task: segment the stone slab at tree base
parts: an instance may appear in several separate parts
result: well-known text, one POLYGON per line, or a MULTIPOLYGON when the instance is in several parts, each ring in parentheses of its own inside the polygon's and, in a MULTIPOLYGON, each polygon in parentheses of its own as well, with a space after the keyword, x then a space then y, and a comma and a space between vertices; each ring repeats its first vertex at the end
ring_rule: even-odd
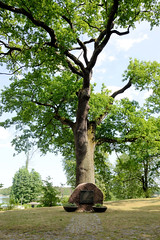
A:
POLYGON ((102 192, 95 184, 91 183, 82 183, 77 186, 71 195, 69 199, 70 204, 71 203, 74 203, 78 206, 78 210, 77 211, 83 212, 85 211, 89 211, 87 212, 93 211, 93 205, 97 204, 98 203, 103 204, 103 194, 102 192))

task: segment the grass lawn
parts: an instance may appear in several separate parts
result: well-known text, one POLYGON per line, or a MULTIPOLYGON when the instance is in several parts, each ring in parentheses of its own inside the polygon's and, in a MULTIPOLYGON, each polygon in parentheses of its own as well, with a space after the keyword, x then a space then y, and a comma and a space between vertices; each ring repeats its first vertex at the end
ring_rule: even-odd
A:
MULTIPOLYGON (((95 213, 101 221, 102 228, 100 232, 98 232, 93 236, 92 232, 88 233, 88 231, 83 238, 84 239, 103 240, 101 239, 122 240, 130 240, 128 239, 137 240, 160 240, 160 198, 153 198, 151 199, 138 199, 118 201, 113 201, 105 202, 105 204, 108 208, 105 213, 95 213)), ((18 239, 37 239, 39 240, 58 239, 60 235, 65 234, 66 239, 81 239, 82 236, 70 236, 70 234, 64 231, 66 227, 70 222, 74 218, 80 216, 82 220, 89 214, 94 214, 92 213, 68 213, 63 210, 63 207, 53 207, 51 208, 36 208, 32 209, 8 211, 0 212, 0 240, 11 239, 13 240, 18 239)), ((64 237, 59 239, 66 240, 64 237)))
POLYGON ((140 239, 151 240, 160 240, 160 198, 151 198, 149 199, 138 199, 118 201, 113 202, 109 202, 105 205, 109 208, 105 215, 99 215, 101 221, 104 228, 107 233, 106 236, 110 237, 110 239, 114 239, 116 240, 123 239, 142 240, 140 239))

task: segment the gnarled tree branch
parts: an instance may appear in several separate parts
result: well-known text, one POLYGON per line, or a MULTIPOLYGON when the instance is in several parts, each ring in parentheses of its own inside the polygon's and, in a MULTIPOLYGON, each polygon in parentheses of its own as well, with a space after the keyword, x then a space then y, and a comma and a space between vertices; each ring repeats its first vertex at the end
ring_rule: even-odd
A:
POLYGON ((83 77, 83 73, 76 68, 68 58, 66 61, 68 65, 68 66, 71 70, 72 72, 82 77, 83 77))
POLYGON ((54 109, 53 116, 53 118, 59 121, 64 125, 66 125, 72 128, 74 127, 74 123, 69 119, 62 117, 58 114, 58 108, 57 108, 54 106, 50 104, 46 103, 40 103, 42 102, 32 100, 32 102, 40 106, 42 106, 49 107, 54 109))
POLYGON ((65 55, 72 60, 75 64, 79 66, 83 73, 84 71, 85 73, 85 68, 82 62, 76 57, 68 51, 65 51, 65 55))
POLYGON ((132 79, 130 79, 126 85, 122 88, 117 91, 116 91, 110 96, 113 98, 114 98, 118 95, 121 94, 126 90, 131 87, 132 83, 131 84, 132 79))
POLYGON ((87 68, 89 71, 95 66, 97 59, 98 56, 104 48, 109 40, 111 35, 111 31, 113 23, 115 16, 116 12, 117 13, 119 1, 118 0, 114 0, 113 6, 112 6, 109 17, 108 18, 108 22, 106 27, 103 32, 101 32, 95 43, 95 49, 88 65, 87 68))
MULTIPOLYGON (((77 37, 77 41, 80 46, 80 49, 83 49, 83 56, 86 64, 88 64, 87 53, 87 49, 84 43, 78 38, 77 37)), ((70 26, 73 31, 74 31, 74 27, 70 19, 67 17, 63 15, 62 17, 66 22, 67 20, 67 22, 70 26)))
MULTIPOLYGON (((14 47, 12 46, 13 47, 9 46, 10 45, 6 43, 1 40, 0 39, 0 43, 6 48, 9 49, 10 52, 17 50, 15 51, 21 51, 22 49, 18 47, 14 47)), ((4 52, 3 54, 5 54, 4 52)))
POLYGON ((112 30, 111 33, 112 35, 114 33, 120 36, 126 35, 129 34, 129 30, 131 26, 129 25, 128 29, 126 30, 128 31, 120 32, 116 30, 112 30))
POLYGON ((0 3, 0 8, 11 11, 12 12, 24 15, 25 16, 29 19, 30 19, 32 23, 33 23, 38 27, 40 27, 47 31, 51 38, 51 42, 52 46, 54 46, 56 48, 58 47, 57 42, 57 40, 53 29, 48 26, 43 22, 34 18, 32 14, 24 9, 25 8, 18 8, 8 5, 7 4, 2 2, 1 0, 0 3))
POLYGON ((86 65, 88 64, 87 51, 87 49, 84 43, 80 41, 81 40, 77 38, 77 40, 80 46, 83 50, 83 55, 86 65))

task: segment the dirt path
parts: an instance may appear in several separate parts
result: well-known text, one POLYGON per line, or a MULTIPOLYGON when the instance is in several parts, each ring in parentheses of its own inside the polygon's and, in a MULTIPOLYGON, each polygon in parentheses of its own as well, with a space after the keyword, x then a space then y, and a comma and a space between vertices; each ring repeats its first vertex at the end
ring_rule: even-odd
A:
POLYGON ((55 240, 66 240, 70 239, 79 240, 97 240, 96 235, 102 232, 103 230, 102 225, 101 227, 101 222, 99 218, 95 213, 86 214, 82 213, 84 214, 79 213, 79 214, 72 218, 70 223, 66 228, 62 234, 62 236, 58 236, 55 240))

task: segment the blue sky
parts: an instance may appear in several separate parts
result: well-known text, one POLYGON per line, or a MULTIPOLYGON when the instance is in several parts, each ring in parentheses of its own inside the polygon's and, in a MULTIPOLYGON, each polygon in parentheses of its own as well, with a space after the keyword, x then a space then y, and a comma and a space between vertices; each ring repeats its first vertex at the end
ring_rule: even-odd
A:
MULTIPOLYGON (((99 91, 103 82, 110 90, 116 90, 124 85, 121 80, 122 80, 122 75, 124 71, 127 67, 130 57, 148 61, 156 61, 160 62, 160 32, 158 26, 151 31, 148 23, 137 24, 136 29, 130 30, 130 34, 121 37, 115 35, 111 37, 110 42, 105 49, 101 54, 98 59, 97 64, 94 70, 93 78, 93 82, 97 83, 96 91, 99 91)), ((13 128, 8 129, 4 129, 0 126, 0 183, 4 183, 4 187, 8 187, 12 185, 12 179, 16 171, 21 167, 25 165, 26 156, 22 153, 13 157, 14 149, 11 145, 11 141, 15 133, 13 128)), ((40 152, 37 150, 32 157, 29 164, 29 169, 33 168, 38 171, 44 180, 47 176, 53 177, 53 183, 55 186, 59 186, 62 184, 66 184, 66 179, 65 175, 63 171, 62 162, 62 158, 60 154, 56 156, 50 153, 45 156, 41 156, 40 152)), ((151 93, 147 92, 136 92, 133 87, 125 92, 121 97, 125 96, 131 99, 135 99, 141 102, 151 93)), ((0 89, 4 88, 4 85, 8 84, 8 77, 0 74, 0 89)), ((115 158, 114 153, 110 158, 111 162, 114 162, 115 158)), ((0 121, 4 121, 3 120, 5 116, 0 117, 0 121)), ((4 69, 1 69, 0 72, 4 71, 4 69)), ((89 54, 91 50, 89 47, 89 54)))

